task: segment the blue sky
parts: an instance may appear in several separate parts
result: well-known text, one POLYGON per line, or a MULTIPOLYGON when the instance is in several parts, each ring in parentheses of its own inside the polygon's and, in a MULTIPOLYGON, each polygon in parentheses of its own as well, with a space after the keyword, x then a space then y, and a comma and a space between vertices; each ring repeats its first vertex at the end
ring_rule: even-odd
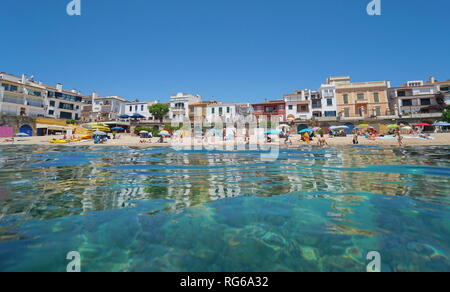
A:
POLYGON ((391 80, 394 85, 410 80, 425 79, 432 75, 441 80, 450 78, 450 0, 382 0, 382 16, 367 16, 366 7, 370 0, 238 0, 132 0, 126 1, 82 0, 82 16, 68 16, 65 9, 70 0, 1 0, 2 42, 0 48, 0 71, 16 74, 34 74, 37 79, 52 85, 61 82, 65 89, 77 89, 86 94, 96 91, 103 95, 118 95, 133 99, 167 101, 170 95, 177 92, 201 94, 205 100, 214 98, 225 101, 250 102, 281 98, 283 94, 299 89, 319 87, 326 77, 333 75, 351 75, 354 81, 391 80))

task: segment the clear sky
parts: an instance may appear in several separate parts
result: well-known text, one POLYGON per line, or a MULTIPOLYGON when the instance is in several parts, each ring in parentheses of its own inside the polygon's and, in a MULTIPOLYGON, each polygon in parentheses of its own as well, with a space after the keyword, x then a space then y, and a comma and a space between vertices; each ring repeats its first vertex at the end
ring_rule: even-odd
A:
POLYGON ((1 20, 0 71, 16 74, 34 74, 37 79, 53 86, 60 81, 68 91, 75 88, 86 94, 96 91, 101 95, 117 95, 132 99, 168 101, 170 95, 180 91, 202 95, 204 100, 213 98, 225 101, 250 102, 279 98, 292 91, 306 88, 317 89, 329 75, 350 75, 354 81, 391 80, 394 86, 409 80, 426 79, 433 75, 439 80, 450 79, 450 0, 382 0, 382 16, 367 16, 366 7, 370 0, 180 0, 82 0, 82 16, 67 16, 65 7, 71 0, 1 0, 1 20))

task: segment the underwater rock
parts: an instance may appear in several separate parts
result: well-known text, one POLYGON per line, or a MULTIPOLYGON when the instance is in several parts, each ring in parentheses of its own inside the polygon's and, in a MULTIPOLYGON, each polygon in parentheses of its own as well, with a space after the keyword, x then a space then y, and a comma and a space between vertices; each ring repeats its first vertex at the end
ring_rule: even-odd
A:
POLYGON ((278 234, 271 232, 267 232, 261 239, 263 243, 277 251, 287 246, 289 244, 288 243, 285 238, 278 234))
POLYGON ((300 247, 301 253, 303 258, 307 260, 308 261, 316 261, 318 260, 318 256, 317 253, 318 253, 315 248, 304 246, 305 247, 300 247))

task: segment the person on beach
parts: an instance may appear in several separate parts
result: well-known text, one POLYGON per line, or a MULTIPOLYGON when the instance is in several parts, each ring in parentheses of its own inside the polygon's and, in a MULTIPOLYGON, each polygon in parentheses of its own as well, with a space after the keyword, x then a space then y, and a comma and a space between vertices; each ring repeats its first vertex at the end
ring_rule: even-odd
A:
POLYGON ((321 134, 318 140, 318 144, 319 146, 323 146, 328 145, 324 136, 324 134, 321 134))
POLYGON ((310 142, 310 137, 308 133, 309 132, 305 132, 303 138, 304 136, 304 140, 308 145, 310 142))
POLYGON ((287 146, 292 145, 292 141, 290 140, 290 136, 287 134, 285 138, 285 145, 287 146))
POLYGON ((359 144, 359 140, 357 139, 359 139, 359 135, 357 134, 360 134, 356 131, 354 131, 353 134, 354 134, 353 139, 353 143, 354 145, 358 145, 359 144))
POLYGON ((399 128, 398 127, 395 131, 395 136, 397 136, 397 140, 400 147, 404 146, 403 145, 403 138, 402 136, 399 128))

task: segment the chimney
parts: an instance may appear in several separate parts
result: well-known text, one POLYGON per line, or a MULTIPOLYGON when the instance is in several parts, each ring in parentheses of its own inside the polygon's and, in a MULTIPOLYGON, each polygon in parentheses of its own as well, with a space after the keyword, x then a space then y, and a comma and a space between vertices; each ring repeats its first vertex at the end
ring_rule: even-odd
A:
POLYGON ((63 89, 63 85, 60 83, 59 82, 56 86, 57 91, 61 92, 63 89))
POLYGON ((436 78, 433 76, 432 75, 429 79, 429 82, 433 84, 436 83, 436 78))
POLYGON ((92 94, 92 98, 95 99, 99 98, 98 97, 98 93, 97 92, 93 92, 92 94))
POLYGON ((26 76, 27 78, 26 74, 22 74, 22 78, 21 83, 24 84, 26 83, 26 76))

